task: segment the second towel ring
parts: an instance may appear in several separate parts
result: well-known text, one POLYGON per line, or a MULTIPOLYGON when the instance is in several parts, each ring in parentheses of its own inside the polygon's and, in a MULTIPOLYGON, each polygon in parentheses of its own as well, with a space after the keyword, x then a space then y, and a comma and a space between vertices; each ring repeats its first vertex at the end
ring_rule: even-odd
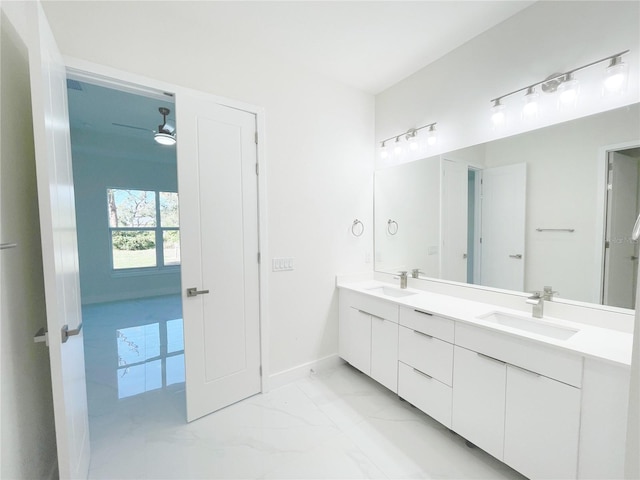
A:
POLYGON ((387 223, 387 231, 389 235, 396 235, 398 231, 398 224, 395 220, 389 219, 387 223))
POLYGON ((352 224, 351 229, 352 234, 356 237, 360 237, 363 234, 364 230, 364 225, 359 219, 355 219, 352 224))

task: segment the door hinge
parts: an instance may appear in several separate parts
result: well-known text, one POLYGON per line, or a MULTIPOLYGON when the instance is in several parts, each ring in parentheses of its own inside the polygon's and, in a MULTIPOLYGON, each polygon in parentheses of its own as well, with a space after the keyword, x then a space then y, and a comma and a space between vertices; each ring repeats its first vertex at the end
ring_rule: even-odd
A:
POLYGON ((259 367, 259 372, 260 376, 262 376, 262 372, 263 372, 262 366, 259 367))
POLYGON ((482 244, 482 237, 479 238, 479 243, 482 244))
POLYGON ((261 263, 261 254, 259 251, 257 254, 257 262, 260 263, 261 263))
POLYGON ((256 163, 255 166, 256 171, 256 175, 259 176, 259 163, 256 163))
POLYGON ((610 248, 610 243, 609 241, 605 241, 605 249, 610 248))
POLYGON ((258 132, 256 131, 254 136, 255 142, 255 144, 258 144, 258 132))

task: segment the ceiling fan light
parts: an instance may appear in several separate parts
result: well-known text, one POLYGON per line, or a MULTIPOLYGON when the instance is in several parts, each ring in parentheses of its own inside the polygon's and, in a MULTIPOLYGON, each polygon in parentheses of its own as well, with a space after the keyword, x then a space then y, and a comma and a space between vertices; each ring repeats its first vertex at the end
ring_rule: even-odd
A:
POLYGON ((167 123, 167 116, 171 110, 165 107, 161 107, 158 109, 163 118, 163 123, 158 126, 158 132, 154 134, 154 139, 158 144, 163 145, 176 145, 175 127, 167 123))
POLYGON ((167 146, 176 144, 176 138, 174 135, 162 132, 159 132, 154 134, 154 139, 158 144, 163 145, 167 145, 167 146))

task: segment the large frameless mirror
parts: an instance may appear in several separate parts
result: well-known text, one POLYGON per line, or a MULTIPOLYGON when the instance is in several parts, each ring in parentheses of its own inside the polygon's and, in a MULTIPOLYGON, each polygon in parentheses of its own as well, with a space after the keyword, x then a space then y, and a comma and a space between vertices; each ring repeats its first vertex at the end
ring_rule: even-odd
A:
POLYGON ((395 273, 403 269, 422 278, 434 278, 515 291, 535 291, 548 284, 564 299, 633 309, 638 261, 638 244, 630 238, 640 203, 640 107, 636 104, 455 151, 376 171, 375 183, 375 267, 377 271, 395 273))

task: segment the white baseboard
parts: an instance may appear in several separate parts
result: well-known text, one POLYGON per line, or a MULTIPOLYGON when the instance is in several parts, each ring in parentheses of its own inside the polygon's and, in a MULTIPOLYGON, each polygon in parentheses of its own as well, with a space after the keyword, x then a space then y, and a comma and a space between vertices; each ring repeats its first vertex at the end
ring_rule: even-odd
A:
POLYGON ((269 376, 269 389, 273 389, 293 382, 300 379, 304 378, 313 372, 317 373, 327 369, 334 368, 345 363, 336 353, 314 361, 308 362, 292 368, 273 374, 269 376))

